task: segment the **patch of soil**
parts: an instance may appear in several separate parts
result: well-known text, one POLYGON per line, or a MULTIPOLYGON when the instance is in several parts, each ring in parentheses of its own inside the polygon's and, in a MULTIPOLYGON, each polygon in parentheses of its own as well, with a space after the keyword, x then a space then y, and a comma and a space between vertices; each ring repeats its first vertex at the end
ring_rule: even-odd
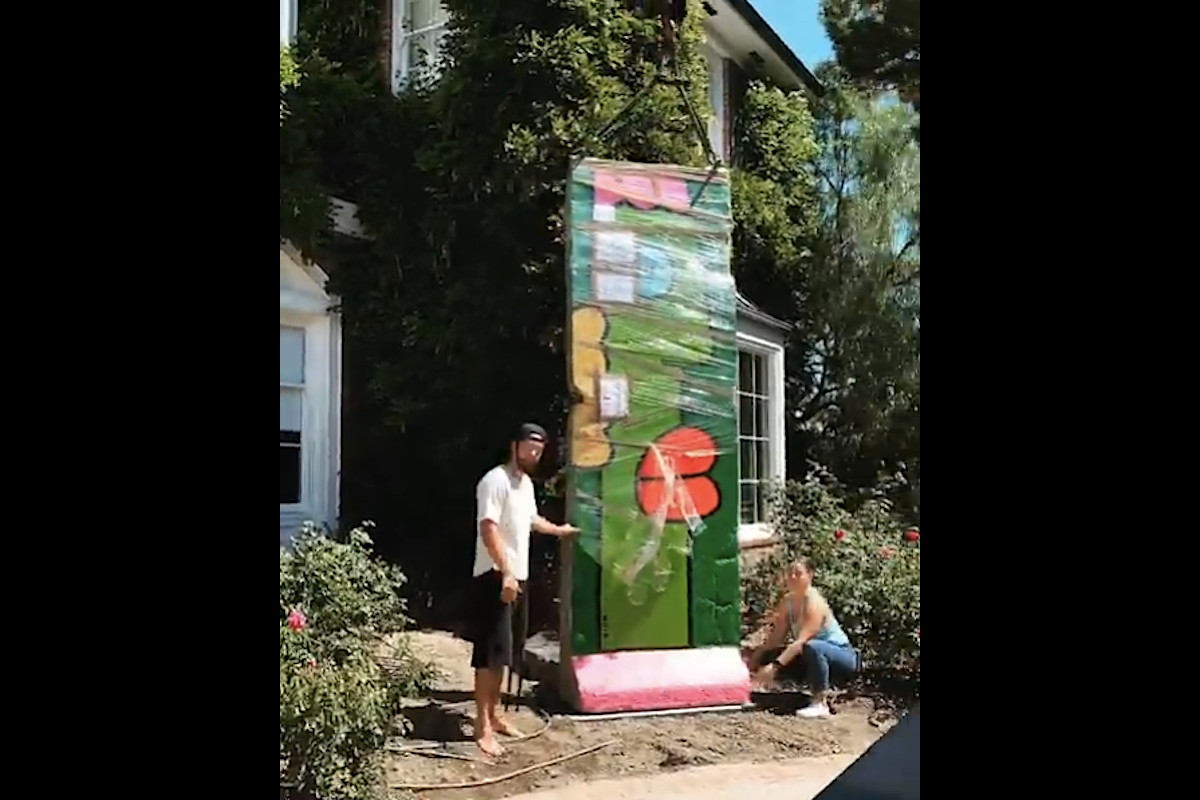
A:
MULTIPOLYGON (((431 700, 416 702, 403 713, 414 726, 408 738, 396 742, 392 748, 411 751, 387 753, 386 776, 389 785, 458 783, 493 778, 612 740, 616 743, 587 755, 484 787, 438 790, 438 800, 491 800, 573 782, 657 772, 718 763, 766 761, 792 757, 861 753, 882 734, 885 726, 872 716, 876 710, 871 700, 862 698, 842 702, 831 719, 810 720, 794 717, 794 708, 805 703, 790 693, 774 693, 754 698, 765 706, 762 710, 592 721, 552 717, 549 729, 532 739, 506 743, 508 752, 499 760, 485 759, 471 740, 471 722, 475 713, 470 697, 473 673, 469 666, 470 645, 445 632, 411 633, 413 650, 436 663, 442 672, 431 700), (437 755, 412 753, 411 748, 437 743, 437 755)), ((528 735, 546 726, 544 720, 530 707, 536 686, 527 683, 521 706, 508 711, 508 718, 528 735)))

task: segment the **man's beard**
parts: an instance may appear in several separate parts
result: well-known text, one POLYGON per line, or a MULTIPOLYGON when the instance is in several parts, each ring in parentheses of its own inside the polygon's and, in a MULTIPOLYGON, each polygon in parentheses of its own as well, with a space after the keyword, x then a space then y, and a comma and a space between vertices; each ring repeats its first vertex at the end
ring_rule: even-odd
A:
POLYGON ((518 465, 522 471, 528 474, 532 474, 537 469, 538 461, 531 459, 522 459, 518 458, 518 465))

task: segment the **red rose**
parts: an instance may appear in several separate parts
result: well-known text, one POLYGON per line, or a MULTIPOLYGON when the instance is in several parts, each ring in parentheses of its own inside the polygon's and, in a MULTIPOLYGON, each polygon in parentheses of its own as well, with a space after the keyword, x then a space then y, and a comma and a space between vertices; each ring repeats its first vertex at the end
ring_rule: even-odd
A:
POLYGON ((835 538, 840 541, 846 537, 846 532, 840 529, 835 532, 835 538))
POLYGON ((317 662, 315 658, 310 658, 307 663, 310 668, 314 668, 314 670, 317 666, 317 662))
POLYGON ((904 533, 904 540, 910 542, 914 542, 919 540, 919 532, 914 529, 910 529, 904 533))
POLYGON ((298 609, 293 609, 289 614, 287 618, 287 624, 290 629, 294 631, 302 630, 306 626, 307 622, 305 615, 298 609))

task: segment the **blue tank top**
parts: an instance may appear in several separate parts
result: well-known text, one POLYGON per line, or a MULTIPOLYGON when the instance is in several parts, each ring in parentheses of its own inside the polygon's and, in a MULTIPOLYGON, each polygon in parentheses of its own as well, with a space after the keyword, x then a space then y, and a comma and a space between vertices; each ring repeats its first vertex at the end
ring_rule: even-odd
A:
MULTIPOLYGON (((849 646, 849 639, 836 619, 832 609, 829 609, 821 628, 811 639, 827 641, 832 644, 843 646, 849 646)), ((794 641, 797 631, 797 622, 793 616, 793 604, 790 597, 786 603, 789 632, 794 641)), ((807 594, 803 603, 807 606, 808 600, 807 594)), ((810 586, 809 592, 813 591, 810 586)))

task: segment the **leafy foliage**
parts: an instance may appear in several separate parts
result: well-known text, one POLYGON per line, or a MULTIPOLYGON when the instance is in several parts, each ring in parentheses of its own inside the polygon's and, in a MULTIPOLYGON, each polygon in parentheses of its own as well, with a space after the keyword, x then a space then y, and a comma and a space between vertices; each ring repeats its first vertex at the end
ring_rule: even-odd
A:
POLYGON ((822 0, 822 19, 834 46, 837 62, 856 84, 872 92, 883 90, 897 90, 901 99, 920 111, 920 0, 822 0))
POLYGON ((735 223, 732 267, 740 289, 770 313, 786 319, 794 317, 797 303, 797 288, 802 284, 816 229, 818 197, 811 163, 819 153, 810 106, 802 93, 785 93, 756 79, 749 83, 736 118, 735 135, 736 160, 733 175, 733 207, 735 223))
POLYGON ((401 572, 372 558, 370 537, 364 528, 355 528, 344 542, 335 541, 308 525, 301 532, 291 552, 280 550, 280 751, 288 766, 284 781, 312 797, 363 800, 380 796, 378 754, 388 733, 403 719, 396 717, 400 700, 428 689, 433 669, 412 654, 403 635, 389 637, 391 652, 384 652, 383 636, 401 631, 408 622, 397 590, 405 581, 401 572), (395 668, 385 675, 377 659, 383 654, 395 668))
POLYGON ((756 565, 743 582, 743 605, 747 629, 755 628, 782 595, 782 576, 786 566, 800 556, 811 558, 816 571, 814 579, 870 671, 899 673, 919 692, 920 662, 920 533, 906 527, 880 502, 868 502, 852 513, 818 480, 788 483, 773 499, 771 515, 782 543, 763 561, 756 565))
POLYGON ((281 116, 280 133, 280 242, 289 241, 308 254, 312 252, 318 235, 327 229, 329 208, 328 191, 319 174, 321 130, 310 123, 314 114, 318 114, 331 85, 340 85, 335 67, 323 58, 308 51, 303 37, 297 47, 288 51, 288 58, 294 62, 296 74, 305 76, 284 92, 281 85, 281 105, 286 100, 285 114, 281 116))
POLYGON ((298 68, 288 48, 281 44, 280 49, 280 121, 281 127, 286 111, 283 95, 287 89, 298 84, 300 76, 298 68))
POLYGON ((820 201, 817 229, 792 318, 797 323, 788 350, 789 451, 794 463, 819 462, 831 469, 841 490, 858 500, 882 494, 897 502, 897 509, 919 523, 920 492, 920 150, 908 134, 913 114, 906 106, 862 95, 848 85, 836 67, 826 67, 820 74, 829 91, 815 106, 816 134, 821 154, 813 163, 820 201))
MULTIPOLYGON (((281 193, 281 232, 313 241, 342 305, 345 345, 343 510, 378 520, 387 554, 421 570, 409 571, 420 596, 440 587, 439 608, 453 614, 448 577, 466 574, 472 543, 472 488, 516 422, 535 418, 562 431, 568 399, 563 344, 565 293, 563 203, 569 159, 576 154, 694 165, 703 164, 703 150, 675 86, 656 85, 603 142, 595 134, 650 80, 656 67, 658 21, 631 14, 621 0, 446 0, 450 13, 441 76, 413 75, 399 97, 392 97, 388 77, 379 67, 379 19, 346 9, 350 0, 314 0, 301 21, 305 79, 289 96, 289 163, 280 170, 308 169, 326 193, 354 200, 371 242, 333 241, 311 223, 291 186, 281 193)), ((694 3, 678 38, 678 64, 691 101, 702 115, 708 112, 698 3, 694 3)))
MULTIPOLYGON (((675 87, 658 86, 604 142, 595 135, 650 77, 657 61, 658 20, 630 14, 622 0, 445 0, 451 12, 440 79, 416 73, 398 98, 391 93, 379 7, 375 0, 314 0, 307 4, 296 52, 305 80, 288 92, 289 115, 281 128, 281 234, 320 259, 343 303, 344 359, 342 509, 349 515, 379 520, 381 552, 409 566, 409 592, 423 600, 420 613, 452 616, 472 552, 472 488, 516 422, 534 418, 561 432, 568 403, 563 336, 565 317, 563 198, 568 162, 573 154, 697 165, 703 153, 675 87), (351 242, 326 235, 327 195, 355 200, 371 241, 351 242)), ((831 98, 816 105, 753 80, 736 98, 733 271, 742 291, 774 315, 795 323, 788 359, 789 463, 802 465, 811 457, 828 463, 853 501, 873 496, 879 483, 907 514, 919 517, 919 326, 919 239, 899 256, 880 245, 899 198, 913 198, 914 182, 893 180, 911 153, 894 148, 890 116, 856 128, 854 120, 876 108, 837 84, 831 98)), ((708 114, 699 3, 693 2, 679 38, 679 64, 695 108, 708 114)), ((558 466, 551 452, 544 469, 552 475, 558 466)))

